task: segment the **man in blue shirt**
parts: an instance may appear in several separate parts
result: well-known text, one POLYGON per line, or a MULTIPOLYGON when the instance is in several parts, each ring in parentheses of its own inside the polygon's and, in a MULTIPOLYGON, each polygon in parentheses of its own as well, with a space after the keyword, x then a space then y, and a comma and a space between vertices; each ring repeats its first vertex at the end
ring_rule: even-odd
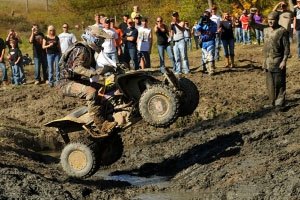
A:
POLYGON ((204 13, 200 18, 198 25, 196 26, 196 30, 200 32, 201 33, 200 38, 201 42, 202 54, 202 62, 203 70, 205 71, 207 70, 209 75, 213 75, 215 71, 215 40, 217 29, 217 24, 213 21, 210 18, 210 14, 211 15, 209 10, 206 10, 204 13))

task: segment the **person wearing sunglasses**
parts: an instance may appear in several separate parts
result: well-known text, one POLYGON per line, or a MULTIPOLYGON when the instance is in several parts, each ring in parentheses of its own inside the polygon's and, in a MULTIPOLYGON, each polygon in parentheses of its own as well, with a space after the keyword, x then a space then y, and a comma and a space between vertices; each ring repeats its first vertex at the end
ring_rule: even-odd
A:
POLYGON ((160 63, 160 69, 161 73, 165 73, 165 51, 166 51, 170 60, 172 65, 172 69, 176 70, 175 69, 175 63, 174 58, 171 47, 170 43, 170 39, 168 27, 164 22, 163 24, 163 18, 161 17, 157 17, 156 22, 156 24, 154 28, 154 31, 156 35, 157 41, 157 46, 159 55, 160 63))
POLYGON ((67 49, 77 41, 76 36, 72 33, 69 32, 69 25, 66 23, 64 23, 62 27, 63 31, 63 32, 58 35, 60 41, 60 45, 61 51, 62 54, 66 52, 67 49))

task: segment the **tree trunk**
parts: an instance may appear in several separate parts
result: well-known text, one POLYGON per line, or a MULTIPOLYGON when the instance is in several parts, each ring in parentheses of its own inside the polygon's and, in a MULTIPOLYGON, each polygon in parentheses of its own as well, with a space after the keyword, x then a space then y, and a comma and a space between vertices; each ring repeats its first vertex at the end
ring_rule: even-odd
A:
POLYGON ((214 3, 214 1, 212 0, 208 0, 209 9, 210 8, 212 8, 212 6, 214 3))

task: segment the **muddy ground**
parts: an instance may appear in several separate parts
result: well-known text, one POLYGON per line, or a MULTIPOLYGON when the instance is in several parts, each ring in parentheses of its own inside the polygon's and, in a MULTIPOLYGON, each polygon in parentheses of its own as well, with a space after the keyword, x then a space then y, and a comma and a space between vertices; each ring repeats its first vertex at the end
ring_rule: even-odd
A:
MULTIPOLYGON (((300 71, 298 59, 294 56, 288 61, 287 92, 287 106, 283 109, 263 108, 267 102, 264 73, 261 69, 262 57, 262 47, 257 45, 247 46, 237 45, 236 50, 237 67, 230 71, 223 67, 223 61, 217 62, 217 74, 212 77, 193 70, 199 66, 200 53, 195 51, 190 53, 190 62, 194 73, 187 76, 197 84, 201 96, 198 108, 192 116, 178 119, 170 128, 152 128, 142 121, 122 134, 125 149, 122 158, 111 166, 101 170, 89 179, 83 180, 70 179, 63 172, 59 163, 59 152, 63 145, 60 137, 53 129, 42 126, 47 122, 64 116, 81 104, 74 99, 60 96, 56 90, 45 85, 34 85, 31 75, 33 66, 26 66, 29 84, 19 87, 0 88, 0 186, 0 199, 287 199, 292 200, 300 199, 300 99, 300 71), (46 155, 44 151, 52 152, 46 155)), ((153 55, 153 65, 159 63, 153 55)), ((296 52, 294 45, 291 52, 296 52)))

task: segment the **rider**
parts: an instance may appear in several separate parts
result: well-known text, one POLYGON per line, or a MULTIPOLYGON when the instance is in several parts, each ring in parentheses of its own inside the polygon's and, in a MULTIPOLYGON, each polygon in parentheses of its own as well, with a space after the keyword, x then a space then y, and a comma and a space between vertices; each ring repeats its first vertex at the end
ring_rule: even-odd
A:
POLYGON ((84 98, 87 102, 88 108, 88 112, 94 121, 95 124, 101 134, 109 134, 114 127, 116 126, 116 122, 110 122, 104 119, 104 117, 100 114, 103 107, 100 103, 100 99, 98 95, 97 89, 92 85, 90 80, 95 76, 99 75, 102 76, 108 72, 114 71, 113 66, 96 67, 95 53, 100 53, 102 49, 102 45, 105 39, 111 39, 111 36, 105 33, 101 28, 94 26, 89 26, 81 36, 83 41, 77 43, 72 47, 67 50, 62 57, 60 61, 61 69, 61 78, 58 86, 63 95, 75 97, 84 98))

